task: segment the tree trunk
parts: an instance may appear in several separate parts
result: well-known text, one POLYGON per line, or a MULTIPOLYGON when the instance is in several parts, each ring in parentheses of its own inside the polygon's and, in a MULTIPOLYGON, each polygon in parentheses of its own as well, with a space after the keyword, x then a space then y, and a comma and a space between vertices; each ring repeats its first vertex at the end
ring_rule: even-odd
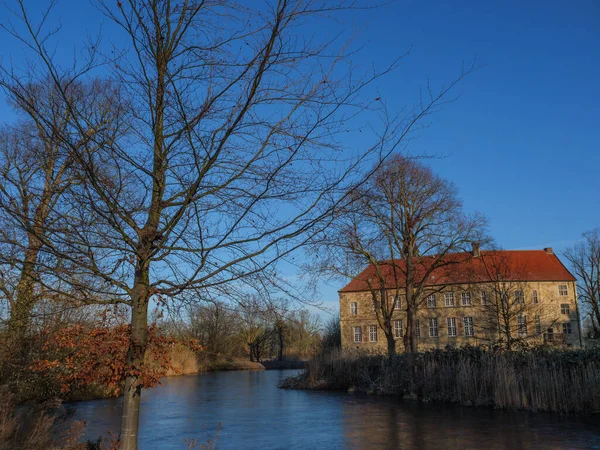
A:
POLYGON ((279 346, 278 361, 283 361, 284 341, 283 326, 280 324, 278 328, 279 346))
POLYGON ((149 278, 149 264, 145 262, 139 262, 136 272, 132 298, 131 332, 130 341, 126 362, 129 374, 126 378, 123 403, 120 437, 120 450, 136 450, 138 438, 140 405, 142 388, 139 378, 140 371, 143 366, 148 340, 148 324, 149 278))
POLYGON ((396 344, 394 336, 390 325, 389 327, 389 323, 388 326, 390 329, 386 330, 385 334, 387 339, 387 343, 388 357, 391 360, 396 354, 396 344))
POLYGON ((9 326, 10 334, 14 339, 17 344, 21 343, 25 336, 30 324, 31 314, 36 301, 35 296, 35 273, 37 257, 41 246, 37 243, 32 242, 32 238, 30 238, 29 247, 26 252, 18 285, 17 284, 15 303, 10 313, 9 326))

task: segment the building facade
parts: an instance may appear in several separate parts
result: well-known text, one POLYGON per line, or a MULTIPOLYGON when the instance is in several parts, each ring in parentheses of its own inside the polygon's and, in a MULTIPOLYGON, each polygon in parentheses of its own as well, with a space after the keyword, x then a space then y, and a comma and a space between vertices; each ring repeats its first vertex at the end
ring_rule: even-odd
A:
MULTIPOLYGON (((477 251, 461 256, 457 264, 448 265, 443 275, 435 271, 428 275, 430 281, 419 300, 417 319, 417 340, 419 350, 468 344, 475 345, 512 342, 545 343, 579 347, 581 342, 575 279, 552 251, 548 248, 540 251, 477 251)), ((339 292, 342 347, 344 351, 367 351, 386 352, 387 339, 374 311, 383 291, 367 281, 373 272, 373 267, 368 267, 339 292)), ((395 304, 391 323, 397 351, 403 351, 406 317, 403 288, 390 280, 385 282, 386 300, 395 304)))

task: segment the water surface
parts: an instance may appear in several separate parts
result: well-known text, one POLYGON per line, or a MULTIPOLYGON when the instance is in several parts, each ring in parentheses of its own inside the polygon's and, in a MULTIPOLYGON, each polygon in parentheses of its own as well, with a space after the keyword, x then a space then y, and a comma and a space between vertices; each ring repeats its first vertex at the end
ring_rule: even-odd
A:
MULTIPOLYGON (((203 441, 214 436, 219 422, 221 427, 217 441, 216 449, 280 449, 295 448, 318 449, 441 449, 445 448, 528 449, 600 448, 600 416, 581 417, 542 413, 496 411, 488 408, 472 408, 449 405, 403 402, 396 399, 336 392, 296 391, 277 389, 278 382, 297 371, 250 371, 209 373, 165 379, 163 386, 144 392, 142 398, 140 440, 140 449, 187 449, 185 438, 203 441)), ((121 410, 120 398, 75 403, 76 417, 88 420, 87 438, 94 439, 111 431, 118 433, 121 410)))

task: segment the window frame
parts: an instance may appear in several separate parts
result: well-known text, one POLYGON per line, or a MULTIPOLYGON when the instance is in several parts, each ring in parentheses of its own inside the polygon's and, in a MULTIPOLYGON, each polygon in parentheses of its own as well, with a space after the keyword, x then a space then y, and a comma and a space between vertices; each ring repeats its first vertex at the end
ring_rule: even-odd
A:
POLYGON ((429 318, 429 337, 436 338, 440 337, 439 336, 439 326, 438 319, 437 317, 435 318, 429 318))
POLYGON ((484 306, 488 306, 489 304, 488 295, 487 291, 483 290, 482 292, 481 290, 481 305, 484 306))
POLYGON ((362 343, 363 341, 363 333, 362 326, 355 326, 353 327, 354 337, 354 342, 357 343, 362 343), (361 339, 357 340, 357 336, 361 337, 359 338, 361 339), (358 334, 357 332, 358 329, 358 334))
POLYGON ((474 337, 475 335, 474 322, 473 316, 464 316, 463 319, 463 333, 465 337, 474 337), (470 333, 467 332, 470 331, 470 333))
POLYGON ((464 306, 472 306, 472 304, 471 293, 468 291, 463 291, 465 292, 461 292, 461 305, 464 306))
POLYGON ((397 339, 402 338, 403 336, 403 323, 402 319, 396 319, 393 324, 393 328, 394 336, 397 339))
POLYGON ((559 284, 558 286, 558 290, 559 296, 568 296, 568 285, 564 284, 559 284), (563 288, 565 289, 562 289, 563 288))
POLYGON ((568 304, 560 304, 561 314, 565 315, 570 316, 570 304, 566 303, 568 304))
POLYGON ((535 329, 536 335, 540 335, 541 333, 542 328, 541 327, 541 319, 539 315, 535 315, 534 318, 535 329))
POLYGON ((351 302, 350 305, 350 312, 352 316, 357 316, 358 314, 358 302, 351 302))
POLYGON ((517 314, 517 335, 520 337, 526 337, 527 335, 527 316, 523 314, 519 314, 518 316, 517 314))
POLYGON ((458 335, 457 331, 458 331, 457 327, 456 318, 454 317, 448 317, 447 320, 448 337, 457 337, 458 335), (453 330, 453 334, 451 334, 451 330, 453 330))
POLYGON ((374 342, 378 342, 378 329, 377 325, 369 325, 369 342, 374 343, 374 342), (374 340, 373 338, 374 336, 374 340))
POLYGON ((572 333, 572 325, 570 321, 568 322, 564 322, 562 323, 563 335, 571 335, 572 333))
POLYGON ((436 308, 437 306, 437 301, 436 294, 430 294, 427 298, 426 300, 427 304, 427 308, 436 308))
POLYGON ((536 290, 532 290, 532 300, 534 304, 538 304, 539 302, 538 291, 536 290))
POLYGON ((515 290, 514 293, 515 298, 514 303, 517 304, 525 304, 525 295, 523 290, 515 290))
POLYGON ((444 303, 445 307, 454 307, 455 305, 455 299, 454 292, 452 291, 448 292, 445 292, 444 295, 444 303), (449 301, 449 298, 451 300, 451 304, 449 301))

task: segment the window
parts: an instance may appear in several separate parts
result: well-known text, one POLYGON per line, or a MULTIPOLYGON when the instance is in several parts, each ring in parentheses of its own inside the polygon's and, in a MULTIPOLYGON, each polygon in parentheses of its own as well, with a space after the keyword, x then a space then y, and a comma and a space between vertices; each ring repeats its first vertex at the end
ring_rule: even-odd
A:
POLYGON ((569 336, 572 332, 571 324, 570 322, 566 322, 562 324, 563 328, 563 334, 568 334, 569 336))
POLYGON ((558 289, 560 297, 561 296, 567 296, 568 294, 568 289, 567 285, 558 285, 558 289))
POLYGON ((561 309, 561 314, 569 315, 570 313, 570 305, 568 304, 562 304, 560 305, 561 309))
POLYGON ((456 318, 447 318, 448 336, 451 337, 456 337, 457 335, 456 318))
POLYGON ((538 302, 538 294, 537 290, 533 290, 532 293, 532 299, 534 304, 537 304, 538 302))
POLYGON ((370 342, 377 342, 377 326, 375 325, 370 325, 369 330, 369 338, 370 342))
POLYGON ((358 326, 354 327, 354 342, 362 342, 362 327, 358 326))
POLYGON ((541 333, 541 323, 540 316, 538 315, 536 315, 534 319, 535 325, 535 331, 536 335, 542 334, 541 333))
POLYGON ((486 291, 482 291, 481 294, 481 304, 484 305, 488 305, 488 296, 486 291))
POLYGON ((394 320, 394 334, 395 338, 401 338, 403 334, 402 332, 403 330, 403 325, 402 320, 394 320))
POLYGON ((351 302, 350 305, 351 315, 357 315, 358 308, 357 306, 357 302, 351 302))
POLYGON ((553 342, 554 338, 554 329, 552 328, 548 328, 545 337, 545 342, 553 342))
POLYGON ((462 292, 461 295, 461 302, 463 306, 470 306, 471 304, 471 299, 470 292, 462 292))
POLYGON ((527 326, 526 317, 525 315, 519 314, 517 317, 517 330, 518 336, 523 337, 527 335, 527 326))
POLYGON ((416 321, 416 334, 417 338, 420 338, 420 323, 418 318, 416 321))
POLYGON ((447 292, 444 294, 445 302, 445 306, 454 306, 454 293, 452 292, 447 292))
POLYGON ((401 307, 401 298, 399 295, 395 295, 397 296, 394 296, 394 300, 393 305, 394 309, 400 309, 401 307))
POLYGON ((373 312, 376 313, 379 308, 379 301, 375 300, 374 299, 372 303, 373 307, 373 312))
POLYGON ((434 294, 427 296, 427 307, 430 308, 435 308, 436 306, 436 298, 435 294, 434 294))
POLYGON ((463 317, 463 319, 464 335, 468 337, 473 336, 474 336, 474 330, 473 317, 463 317))
POLYGON ((430 318, 429 321, 429 336, 432 337, 438 337, 438 319, 436 318, 430 318))
POLYGON ((523 304, 525 303, 525 299, 524 294, 522 290, 516 290, 515 293, 515 303, 518 304, 523 304))

